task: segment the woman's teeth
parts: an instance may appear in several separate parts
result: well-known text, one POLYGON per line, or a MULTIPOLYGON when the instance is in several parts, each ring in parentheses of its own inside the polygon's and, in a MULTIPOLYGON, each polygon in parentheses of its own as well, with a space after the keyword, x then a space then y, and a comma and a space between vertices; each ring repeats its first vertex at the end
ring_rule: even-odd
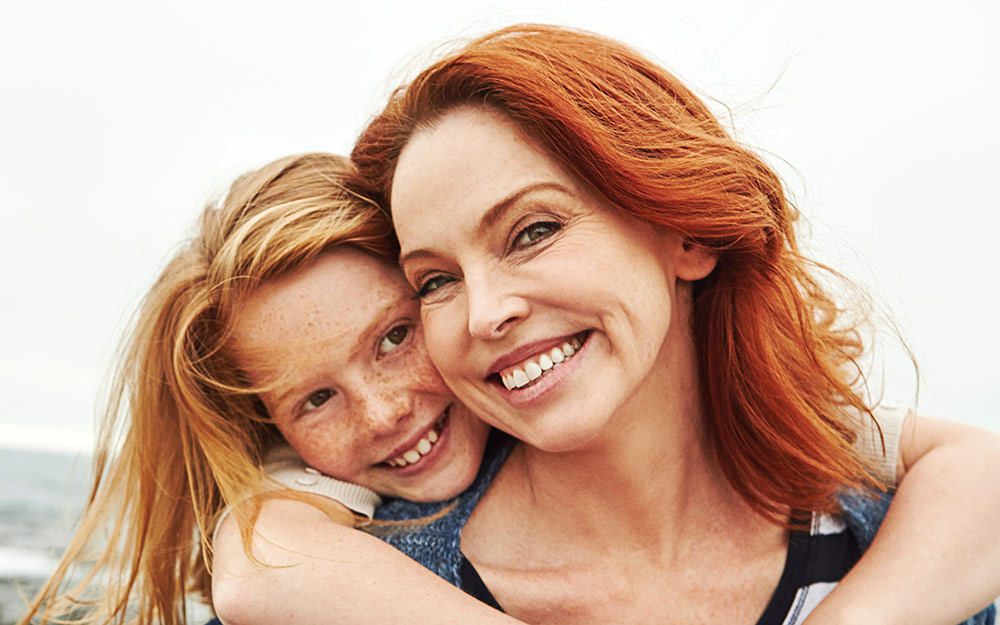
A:
MULTIPOLYGON (((424 437, 420 439, 414 447, 395 458, 388 460, 387 464, 398 468, 407 466, 415 463, 421 459, 421 457, 429 453, 439 438, 438 432, 434 429, 430 429, 424 437)), ((434 427, 439 427, 439 424, 434 427)))
POLYGON ((549 371, 572 357, 582 344, 579 338, 574 337, 561 345, 513 367, 500 372, 501 379, 505 387, 509 390, 522 388, 544 376, 549 371))

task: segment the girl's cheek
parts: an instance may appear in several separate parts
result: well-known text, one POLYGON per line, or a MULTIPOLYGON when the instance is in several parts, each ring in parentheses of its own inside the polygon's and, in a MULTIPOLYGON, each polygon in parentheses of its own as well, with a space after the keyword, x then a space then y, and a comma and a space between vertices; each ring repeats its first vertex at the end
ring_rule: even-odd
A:
POLYGON ((418 356, 415 356, 409 368, 409 374, 412 384, 412 388, 418 388, 424 392, 442 394, 450 394, 450 391, 444 381, 440 374, 431 361, 426 349, 421 349, 418 356))
POLYGON ((438 394, 451 394, 447 386, 431 360, 422 335, 419 335, 413 347, 406 356, 398 361, 396 371, 405 387, 422 392, 438 394))

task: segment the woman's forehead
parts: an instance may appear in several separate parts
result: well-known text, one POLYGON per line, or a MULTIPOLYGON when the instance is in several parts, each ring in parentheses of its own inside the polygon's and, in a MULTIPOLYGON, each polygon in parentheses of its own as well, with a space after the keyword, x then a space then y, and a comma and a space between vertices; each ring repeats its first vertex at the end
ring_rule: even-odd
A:
POLYGON ((525 189, 542 184, 559 184, 576 193, 582 184, 512 121, 501 114, 484 107, 463 107, 446 113, 435 124, 416 132, 401 154, 392 189, 393 218, 404 255, 420 244, 420 234, 439 234, 443 215, 449 215, 449 225, 460 222, 465 227, 476 226, 485 213, 525 189), (474 221, 468 223, 461 221, 466 217, 474 221))

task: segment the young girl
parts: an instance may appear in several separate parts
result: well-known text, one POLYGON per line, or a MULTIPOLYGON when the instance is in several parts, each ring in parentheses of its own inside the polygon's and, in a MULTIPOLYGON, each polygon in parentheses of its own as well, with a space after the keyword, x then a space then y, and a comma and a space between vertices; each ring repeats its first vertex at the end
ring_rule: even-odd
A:
MULTIPOLYGON (((455 401, 427 359, 419 326, 417 305, 394 264, 396 249, 385 217, 374 205, 355 196, 343 185, 351 170, 345 158, 323 154, 308 154, 279 160, 237 179, 220 205, 206 207, 194 236, 168 264, 144 301, 118 368, 112 401, 101 430, 90 499, 79 530, 58 567, 21 622, 78 616, 88 622, 117 622, 135 615, 139 622, 185 623, 185 604, 190 590, 210 602, 211 539, 221 512, 230 504, 262 502, 259 496, 282 491, 299 503, 304 499, 264 475, 264 462, 300 489, 323 470, 366 488, 339 483, 317 493, 336 497, 369 517, 375 500, 370 491, 422 501, 449 499, 465 489, 478 470, 488 428, 455 401), (299 451, 290 457, 284 447, 287 440, 299 451), (318 469, 305 470, 301 457, 318 469)), ((257 505, 234 506, 226 521, 249 538, 257 505)), ((356 518, 325 497, 314 497, 308 506, 339 522, 353 524, 356 518)))
MULTIPOLYGON (((372 536, 346 527, 356 521, 325 496, 336 496, 359 508, 372 504, 362 491, 336 492, 344 486, 322 474, 336 475, 393 496, 421 500, 450 499, 471 481, 482 457, 485 428, 457 403, 428 366, 410 289, 387 260, 397 254, 382 213, 344 187, 351 170, 342 158, 326 155, 305 155, 280 160, 238 180, 220 206, 207 207, 196 235, 168 266, 146 300, 119 371, 116 398, 104 425, 91 499, 78 534, 58 569, 21 623, 75 615, 92 622, 118 622, 134 615, 139 622, 183 623, 189 589, 210 600, 208 570, 215 572, 215 604, 228 623, 290 621, 383 623, 390 619, 442 623, 512 623, 516 621, 459 592, 372 536), (264 476, 265 463, 288 488, 264 476), (321 499, 298 495, 290 489, 323 495, 321 499), (282 446, 287 440, 298 452, 292 455, 282 446)), ((920 478, 905 482, 909 493, 920 494, 920 478)), ((419 538, 419 526, 398 531, 419 538)), ((956 582, 950 596, 961 596, 965 589, 956 582)), ((936 509, 929 500, 916 513, 936 509)), ((897 458, 890 448, 888 472, 897 458)))

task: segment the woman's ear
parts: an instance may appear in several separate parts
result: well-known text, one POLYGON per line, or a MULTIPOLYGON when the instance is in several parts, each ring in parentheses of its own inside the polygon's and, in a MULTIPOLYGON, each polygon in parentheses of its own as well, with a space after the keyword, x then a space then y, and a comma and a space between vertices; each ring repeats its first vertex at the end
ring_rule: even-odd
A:
POLYGON ((700 245, 684 240, 675 258, 675 274, 678 278, 688 281, 695 281, 707 277, 714 269, 718 260, 718 254, 700 245))

